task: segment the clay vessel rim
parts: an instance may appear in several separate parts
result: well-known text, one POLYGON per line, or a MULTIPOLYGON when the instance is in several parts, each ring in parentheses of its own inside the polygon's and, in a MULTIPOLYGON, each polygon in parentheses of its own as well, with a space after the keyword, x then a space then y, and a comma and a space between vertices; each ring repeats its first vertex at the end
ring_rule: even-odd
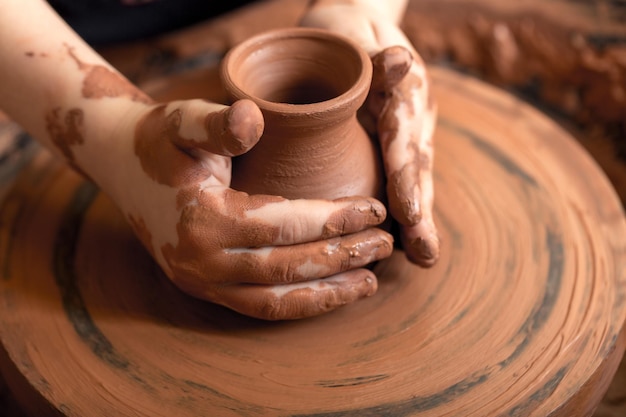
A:
POLYGON ((290 27, 271 30, 263 32, 245 40, 231 48, 223 59, 220 71, 222 80, 231 93, 237 99, 249 99, 255 102, 262 111, 286 115, 307 115, 313 117, 317 115, 336 111, 353 106, 357 108, 361 106, 367 96, 371 82, 373 70, 370 58, 366 51, 353 41, 348 38, 325 29, 298 27, 290 27), (242 55, 248 51, 258 50, 259 46, 285 39, 293 39, 295 38, 313 38, 328 41, 332 43, 339 43, 352 50, 359 59, 361 64, 361 71, 353 84, 342 93, 330 99, 312 103, 298 104, 270 101, 250 94, 245 91, 234 81, 229 72, 230 66, 242 55))

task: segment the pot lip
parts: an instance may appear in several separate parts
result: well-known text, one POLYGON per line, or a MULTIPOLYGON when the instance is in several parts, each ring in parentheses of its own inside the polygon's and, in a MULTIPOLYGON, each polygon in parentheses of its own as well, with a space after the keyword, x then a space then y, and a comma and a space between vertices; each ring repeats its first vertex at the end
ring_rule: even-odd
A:
POLYGON ((327 113, 354 106, 356 110, 363 104, 368 94, 371 83, 373 70, 370 57, 364 49, 350 39, 326 29, 302 27, 289 27, 265 31, 246 39, 229 50, 222 61, 220 70, 222 80, 227 91, 237 99, 249 99, 255 102, 262 111, 279 114, 287 116, 304 114, 312 116, 322 113, 327 113), (341 44, 354 51, 355 55, 359 57, 361 64, 361 72, 353 84, 343 93, 330 99, 318 102, 303 104, 294 104, 269 101, 249 94, 240 88, 238 84, 230 77, 229 68, 242 54, 256 50, 262 45, 284 39, 293 39, 295 38, 307 38, 318 39, 341 44))

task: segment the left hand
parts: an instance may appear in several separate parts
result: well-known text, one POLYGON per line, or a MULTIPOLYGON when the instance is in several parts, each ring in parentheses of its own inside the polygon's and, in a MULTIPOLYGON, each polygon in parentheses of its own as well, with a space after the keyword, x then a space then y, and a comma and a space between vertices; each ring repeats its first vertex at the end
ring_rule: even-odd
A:
MULTIPOLYGON (((430 84, 424 63, 409 41, 394 21, 394 13, 379 3, 364 1, 345 2, 329 0, 319 0, 314 2, 301 21, 302 26, 323 28, 353 40, 366 50, 372 59, 374 72, 367 108, 374 121, 375 129, 381 146, 387 181, 387 194, 389 209, 393 217, 400 225, 402 245, 409 260, 424 267, 432 266, 437 260, 439 255, 439 240, 432 212, 434 200, 433 178, 432 174, 433 146, 432 138, 436 119, 436 107, 430 91, 430 84)), ((362 120, 366 128, 368 124, 362 120)))

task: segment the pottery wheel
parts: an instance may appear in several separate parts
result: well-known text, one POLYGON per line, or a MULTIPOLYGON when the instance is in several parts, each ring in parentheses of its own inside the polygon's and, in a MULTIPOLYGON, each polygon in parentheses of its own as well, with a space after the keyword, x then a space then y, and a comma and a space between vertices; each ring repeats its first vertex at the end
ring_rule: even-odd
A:
POLYGON ((436 219, 442 235, 442 258, 434 269, 424 270, 406 263, 401 252, 375 267, 381 284, 377 295, 321 317, 294 322, 265 322, 243 317, 226 309, 182 295, 164 276, 141 247, 115 208, 96 188, 41 151, 25 169, 3 207, 1 214, 0 336, 4 348, 0 363, 12 389, 33 415, 100 416, 411 416, 558 416, 587 415, 599 402, 625 350, 622 329, 626 313, 626 225, 620 204, 604 175, 578 145, 548 118, 515 98, 477 81, 446 70, 432 68, 440 115, 436 136, 436 219))

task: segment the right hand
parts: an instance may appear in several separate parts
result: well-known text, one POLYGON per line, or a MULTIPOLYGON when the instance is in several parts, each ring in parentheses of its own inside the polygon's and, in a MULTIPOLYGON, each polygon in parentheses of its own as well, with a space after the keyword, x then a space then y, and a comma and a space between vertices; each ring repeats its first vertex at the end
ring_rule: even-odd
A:
POLYGON ((335 200, 293 200, 267 195, 251 195, 229 188, 231 176, 231 156, 242 154, 256 144, 263 130, 263 119, 259 109, 252 101, 242 100, 229 107, 200 100, 189 100, 149 106, 135 117, 130 117, 118 131, 134 135, 134 154, 124 165, 124 192, 114 196, 140 239, 175 285, 191 295, 220 304, 247 315, 270 320, 303 318, 320 314, 374 293, 378 287, 375 275, 363 266, 391 255, 393 243, 389 234, 375 227, 385 219, 386 211, 381 202, 371 198, 352 197, 335 200))

